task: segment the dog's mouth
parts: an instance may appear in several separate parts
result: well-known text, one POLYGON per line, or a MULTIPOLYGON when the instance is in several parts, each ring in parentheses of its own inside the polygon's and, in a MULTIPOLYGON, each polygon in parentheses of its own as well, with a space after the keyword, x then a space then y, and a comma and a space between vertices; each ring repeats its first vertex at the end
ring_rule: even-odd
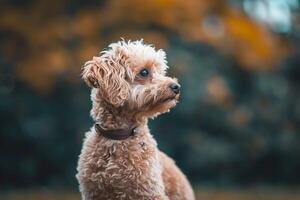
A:
POLYGON ((170 96, 166 98, 162 99, 163 104, 164 103, 172 101, 174 101, 178 102, 179 100, 180 95, 179 94, 175 94, 177 95, 170 96))
POLYGON ((164 98, 162 98, 157 101, 150 107, 148 108, 150 109, 148 114, 150 115, 148 116, 154 117, 158 115, 159 114, 167 112, 172 108, 175 107, 179 100, 179 94, 175 94, 177 95, 167 96, 164 98))

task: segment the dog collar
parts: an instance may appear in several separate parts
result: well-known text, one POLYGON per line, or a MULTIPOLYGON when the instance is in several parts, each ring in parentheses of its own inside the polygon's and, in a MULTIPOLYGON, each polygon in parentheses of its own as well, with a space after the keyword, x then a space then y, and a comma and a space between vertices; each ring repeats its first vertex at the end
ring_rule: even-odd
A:
POLYGON ((95 129, 97 133, 105 137, 106 138, 114 140, 124 140, 130 137, 135 135, 136 133, 136 127, 132 126, 129 127, 131 128, 126 129, 122 129, 108 130, 104 130, 99 124, 95 124, 95 129))

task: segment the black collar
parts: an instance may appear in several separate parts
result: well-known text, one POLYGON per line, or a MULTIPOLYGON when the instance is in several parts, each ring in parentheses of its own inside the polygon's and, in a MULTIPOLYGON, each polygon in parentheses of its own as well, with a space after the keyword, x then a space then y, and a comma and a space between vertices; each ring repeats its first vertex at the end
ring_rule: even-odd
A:
POLYGON ((136 131, 136 127, 132 126, 130 128, 126 129, 122 129, 108 130, 104 130, 99 124, 95 124, 95 129, 97 133, 109 139, 116 140, 124 140, 130 137, 135 135, 136 131))

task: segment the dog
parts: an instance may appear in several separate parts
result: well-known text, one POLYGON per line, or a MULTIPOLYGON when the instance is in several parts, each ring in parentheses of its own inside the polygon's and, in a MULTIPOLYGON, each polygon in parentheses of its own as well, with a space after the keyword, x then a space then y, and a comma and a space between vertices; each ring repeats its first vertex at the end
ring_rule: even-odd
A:
POLYGON ((95 123, 90 131, 86 133, 84 142, 78 164, 76 176, 78 180, 80 191, 84 200, 106 200, 110 199, 123 200, 195 200, 191 185, 172 159, 158 149, 156 141, 150 133, 147 123, 149 118, 153 118, 162 113, 167 112, 178 103, 180 92, 180 86, 176 79, 166 76, 167 64, 165 51, 156 49, 151 45, 144 44, 143 40, 133 41, 122 40, 109 45, 108 49, 102 51, 99 56, 95 56, 83 66, 82 77, 91 90, 91 96, 92 104, 91 115, 95 123))

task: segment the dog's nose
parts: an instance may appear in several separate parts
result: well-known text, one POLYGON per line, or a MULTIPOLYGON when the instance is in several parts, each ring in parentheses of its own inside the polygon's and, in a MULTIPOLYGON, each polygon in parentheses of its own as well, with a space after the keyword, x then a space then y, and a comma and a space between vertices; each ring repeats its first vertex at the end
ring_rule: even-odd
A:
POLYGON ((180 91, 180 86, 178 84, 174 83, 169 86, 172 91, 176 94, 178 94, 180 91))

